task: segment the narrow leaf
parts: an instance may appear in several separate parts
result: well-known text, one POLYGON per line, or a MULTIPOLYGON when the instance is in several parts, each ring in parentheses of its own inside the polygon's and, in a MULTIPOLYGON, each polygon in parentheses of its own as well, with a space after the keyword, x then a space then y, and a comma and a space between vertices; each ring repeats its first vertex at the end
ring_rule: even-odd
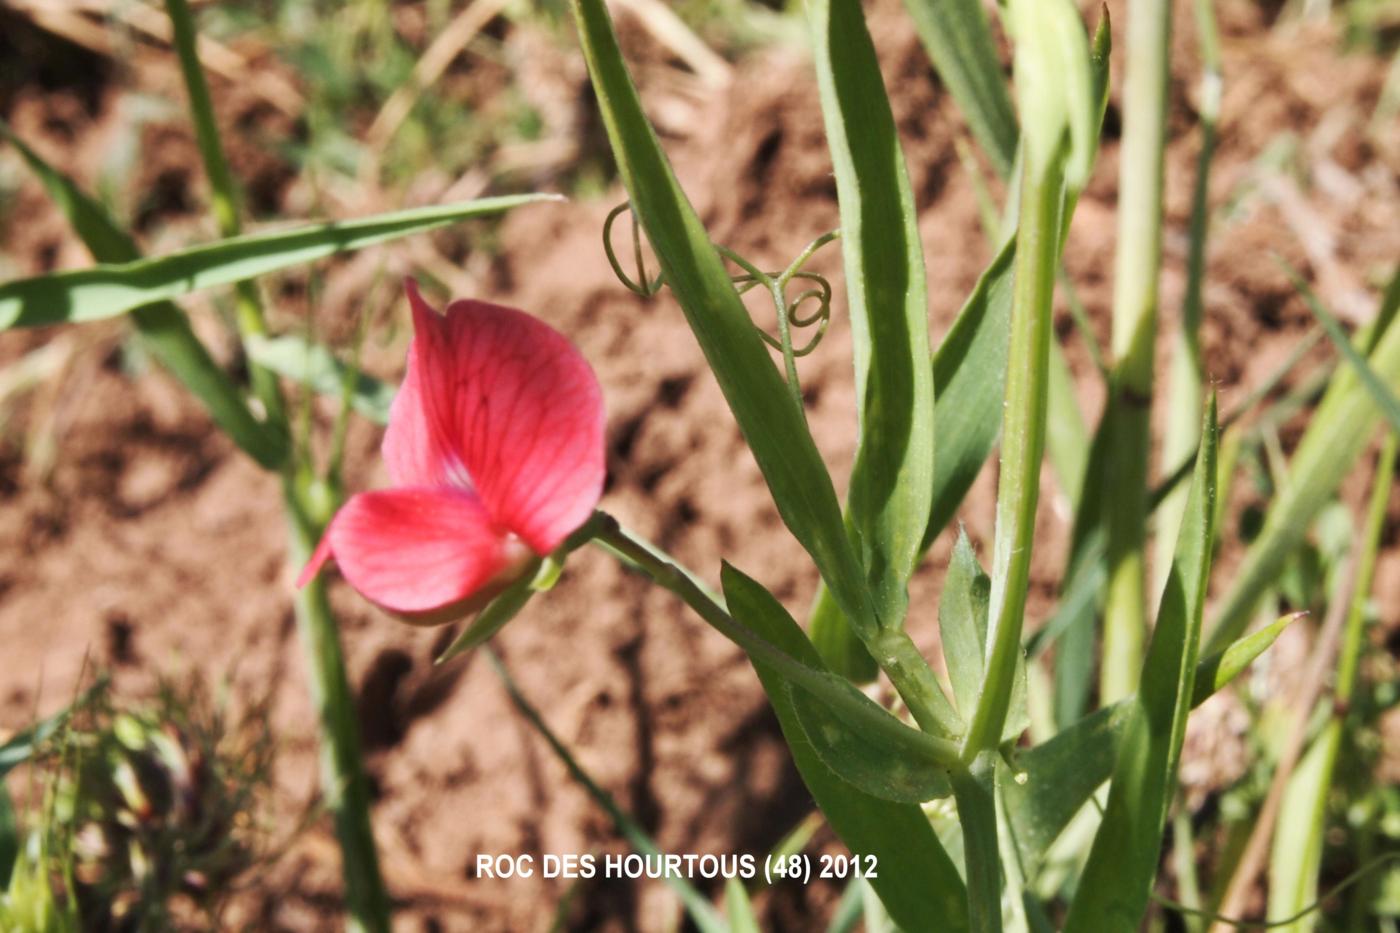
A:
POLYGON ((1107 806, 1066 921, 1066 931, 1136 929, 1144 912, 1157 866, 1167 809, 1175 786, 1177 766, 1194 688, 1200 629, 1211 561, 1218 434, 1214 397, 1209 401, 1188 504, 1179 537, 1176 554, 1143 668, 1139 693, 1130 707, 1130 717, 1114 769, 1107 806))
MULTIPOLYGON (((241 392, 212 358, 178 307, 168 302, 159 302, 134 309, 132 319, 143 341, 154 357, 198 398, 218 426, 244 451, 265 468, 275 469, 282 463, 290 449, 285 434, 263 423, 252 414, 241 392)), ((101 205, 87 196, 70 178, 53 168, 17 137, 0 120, 0 134, 16 148, 97 262, 122 263, 140 259, 136 243, 120 228, 101 205)))
POLYGON ((1400 400, 1376 371, 1370 365, 1336 318, 1326 307, 1307 283, 1286 261, 1279 259, 1280 263, 1307 304, 1343 357, 1353 369, 1356 376, 1369 392, 1394 431, 1400 432, 1400 400))
POLYGON ((154 302, 171 299, 203 289, 243 281, 278 270, 410 235, 436 229, 468 218, 489 215, 534 202, 558 199, 547 195, 519 195, 413 209, 354 220, 318 224, 282 231, 259 233, 213 242, 154 258, 61 272, 0 284, 0 329, 91 321, 119 315, 154 302))
MULTIPOLYGON (((346 379, 351 377, 350 368, 326 347, 298 335, 286 335, 277 337, 250 336, 246 342, 248 354, 254 362, 317 393, 339 399, 343 393, 346 379)), ((364 417, 379 425, 386 425, 396 389, 387 383, 357 371, 353 375, 350 397, 352 407, 364 417)))
POLYGON ((732 877, 725 882, 725 905, 730 933, 763 933, 743 882, 732 877))
MULTIPOLYGON (((761 662, 754 663, 804 782, 833 829, 853 853, 870 854, 878 861, 878 875, 870 881, 889 912, 902 927, 911 931, 926 928, 930 918, 938 918, 943 931, 969 930, 965 890, 957 869, 939 843, 922 812, 916 805, 892 803, 861 792, 826 768, 809 743, 783 679, 761 662)), ((802 631, 781 606, 762 586, 726 564, 721 577, 730 612, 773 644, 809 666, 821 667, 820 659, 802 631)))
MULTIPOLYGON (((1215 652, 1240 635, 1248 625, 1259 599, 1275 582, 1281 566, 1302 540, 1316 515, 1332 497, 1368 443, 1381 415, 1374 396, 1361 382, 1353 366, 1336 371, 1289 464, 1289 481, 1270 504, 1261 533, 1250 546, 1218 611, 1205 650, 1215 652)), ((1394 312, 1386 302, 1375 328, 1357 342, 1375 342, 1368 356, 1369 369, 1388 387, 1400 386, 1400 328, 1392 324, 1394 312)), ((1395 291, 1395 304, 1400 307, 1400 290, 1395 291)))
POLYGON ((1275 642, 1284 629, 1297 620, 1307 615, 1305 611, 1284 616, 1272 623, 1237 640, 1222 651, 1215 653, 1201 661, 1196 673, 1192 707, 1198 706, 1229 683, 1275 642))
POLYGON ((902 626, 907 603, 907 583, 917 561, 931 503, 934 462, 934 382, 930 365, 925 272, 913 196, 887 95, 859 0, 814 0, 808 5, 822 110, 834 168, 842 225, 842 246, 851 318, 860 434, 849 494, 849 513, 881 624, 888 629, 902 626))
POLYGON ((642 109, 640 99, 628 73, 603 0, 572 0, 581 42, 610 142, 633 208, 660 261, 665 279, 677 298, 767 482, 781 516, 800 543, 811 554, 838 606, 863 639, 875 633, 879 625, 859 561, 848 539, 836 493, 804 419, 752 323, 697 215, 682 191, 642 109))
MULTIPOLYGON (((829 706, 800 687, 791 686, 789 699, 806 738, 817 757, 834 773, 857 789, 872 796, 898 803, 920 803, 949 795, 950 789, 946 774, 929 767, 927 762, 911 759, 891 746, 841 720, 829 706)), ((854 685, 832 674, 832 687, 840 686, 873 705, 854 685)))
POLYGON ((962 112, 973 134, 1002 177, 1009 176, 1014 158, 1018 132, 1015 115, 990 25, 980 0, 906 0, 905 4, 932 63, 962 112))
MULTIPOLYGON (((944 656, 960 711, 964 717, 971 717, 983 685, 990 586, 990 580, 980 566, 965 532, 960 528, 945 580, 939 607, 939 622, 944 656)), ((1002 737, 1005 742, 1015 739, 1029 724, 1026 696, 1025 670, 1023 660, 1017 666, 1010 707, 1002 737)))
POLYGON ((933 362, 936 401, 934 413, 935 450, 932 504, 922 546, 927 549, 953 516, 997 442, 1005 384, 1012 300, 1015 247, 1013 240, 1002 247, 978 281, 935 354, 933 362))
POLYGON ((1316 928, 1321 918, 1318 913, 1298 917, 1317 897, 1324 838, 1327 822, 1327 800, 1333 786, 1333 773, 1342 737, 1342 722, 1335 719, 1329 722, 1298 763, 1285 788, 1271 849, 1268 873, 1268 919, 1298 918, 1276 928, 1290 933, 1309 933, 1316 928))

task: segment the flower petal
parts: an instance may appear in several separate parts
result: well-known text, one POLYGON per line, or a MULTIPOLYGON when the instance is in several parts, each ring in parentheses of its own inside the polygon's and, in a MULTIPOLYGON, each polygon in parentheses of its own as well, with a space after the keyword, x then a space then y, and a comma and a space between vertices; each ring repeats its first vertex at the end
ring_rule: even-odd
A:
POLYGON ((415 487, 374 491, 352 496, 336 515, 327 531, 326 542, 345 578, 363 595, 388 610, 401 613, 428 613, 457 603, 480 591, 519 562, 519 543, 512 548, 506 536, 494 527, 477 497, 469 491, 415 487))
POLYGON ((605 416, 600 385, 586 360, 563 335, 522 311, 478 301, 454 301, 440 317, 421 299, 410 280, 407 291, 414 309, 419 390, 429 423, 443 449, 455 455, 494 521, 515 533, 539 555, 548 554, 588 518, 601 496, 605 470, 604 447, 605 416))
POLYGON ((416 339, 410 343, 406 373, 391 407, 388 426, 382 442, 381 450, 392 484, 396 486, 439 486, 448 484, 450 454, 445 452, 429 420, 422 395, 417 348, 421 341, 416 339))

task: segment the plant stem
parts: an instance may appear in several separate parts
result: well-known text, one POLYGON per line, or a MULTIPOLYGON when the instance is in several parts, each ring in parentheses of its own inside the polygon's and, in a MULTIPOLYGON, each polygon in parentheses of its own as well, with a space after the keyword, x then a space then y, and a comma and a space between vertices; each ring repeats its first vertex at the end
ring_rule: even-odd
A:
MULTIPOLYGON (((1186 287, 1181 320, 1171 363, 1169 396, 1172 400, 1164 435, 1160 469, 1169 470, 1193 455, 1199 441, 1199 421, 1194 414, 1200 409, 1202 388, 1205 379, 1199 333, 1203 315, 1205 248, 1209 225, 1209 185, 1211 165, 1216 146, 1218 120, 1222 90, 1221 56, 1212 0, 1195 0, 1194 9, 1202 61, 1200 118, 1201 124, 1201 147, 1198 157, 1190 221, 1186 287)), ((1155 593, 1159 600, 1169 574, 1176 538, 1186 506, 1186 490, 1183 486, 1158 507, 1154 560, 1155 593)))
MULTIPOLYGON (((349 929, 366 933, 388 933, 391 904, 379 873, 377 853, 371 825, 369 793, 362 762, 356 716, 335 619, 328 602, 324 582, 318 577, 301 589, 296 598, 298 627, 311 674, 311 693, 320 721, 323 792, 334 819, 342 856, 349 929)), ((187 0, 165 0, 201 155, 211 186, 212 207, 222 236, 231 237, 241 232, 236 191, 221 144, 210 95, 197 52, 197 35, 187 0)), ((293 556, 300 563, 308 559, 325 527, 320 509, 294 463, 283 466, 283 497, 290 524, 293 556)), ((254 363, 249 363, 253 389, 273 430, 287 433, 285 404, 276 374, 254 363)), ((246 280, 236 286, 239 331, 244 341, 267 333, 263 312, 254 283, 246 280)))
POLYGON ((1159 274, 1161 258, 1163 164, 1172 0, 1130 0, 1118 215, 1119 220, 1114 289, 1112 348, 1115 362, 1106 419, 1110 440, 1108 474, 1114 480, 1105 488, 1109 580, 1106 604, 1100 703, 1121 699, 1135 690, 1141 666, 1146 620, 1144 551, 1150 423, 1159 274))
MULTIPOLYGON (((166 0, 166 9, 172 25, 172 40, 177 52, 187 92, 198 145, 211 189, 211 204, 221 235, 227 237, 239 235, 241 227, 236 190, 222 147, 209 90, 197 52, 197 34, 187 0, 166 0)), ((285 430, 286 418, 285 407, 276 375, 255 363, 249 363, 249 370, 254 393, 263 406, 269 421, 275 429, 285 430)), ((242 337, 266 335, 267 330, 260 300, 253 281, 244 281, 235 286, 238 328, 242 337)))
POLYGON ((1027 163, 1023 176, 1002 439, 988 637, 989 652, 982 692, 962 748, 962 761, 971 763, 979 753, 997 748, 1008 710, 1019 655, 1046 432, 1049 360, 1052 331, 1051 309, 1059 248, 1064 152, 1059 153, 1040 174, 1027 163))
POLYGON ((891 715, 880 712, 869 703, 855 702, 851 693, 841 688, 839 678, 801 663, 732 617, 719 599, 692 574, 679 566, 653 546, 623 529, 609 516, 603 516, 594 542, 679 597, 707 623, 750 655, 772 667, 792 684, 805 690, 822 701, 852 727, 866 729, 902 746, 907 753, 938 767, 948 768, 957 765, 957 747, 949 740, 908 728, 891 715))
MULTIPOLYGON (((363 767, 355 708, 346 672, 337 623, 328 601, 324 578, 318 575, 297 593, 296 606, 299 633, 310 670, 311 691, 321 730, 321 774, 326 805, 332 814, 342 853, 345 897, 350 929, 364 933, 386 933, 390 928, 390 901, 379 872, 376 846, 371 825, 369 791, 363 767)), ((322 532, 310 495, 300 489, 292 479, 285 479, 283 489, 293 545, 293 557, 299 564, 308 559, 322 532)))

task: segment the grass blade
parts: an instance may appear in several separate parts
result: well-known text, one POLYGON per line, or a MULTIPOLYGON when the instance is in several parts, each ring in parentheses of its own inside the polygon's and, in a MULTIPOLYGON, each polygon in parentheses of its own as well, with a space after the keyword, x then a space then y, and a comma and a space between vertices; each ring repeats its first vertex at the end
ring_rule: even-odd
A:
POLYGON ((417 208, 348 221, 317 224, 286 230, 240 236, 190 248, 160 257, 62 272, 0 284, 0 329, 91 321, 116 316, 157 301, 167 300, 211 287, 233 283, 344 252, 435 229, 468 218, 498 213, 519 206, 552 198, 547 195, 520 195, 417 208))
POLYGON ((809 5, 819 89, 840 204, 843 254, 852 327, 860 435, 851 480, 848 509, 882 627, 901 628, 907 606, 907 583, 918 558, 932 499, 934 459, 934 383, 930 359, 924 262, 912 191, 876 56, 858 0, 814 0, 809 5))
MULTIPOLYGON (((1281 565, 1303 539, 1315 515, 1330 500, 1368 443, 1381 412, 1372 393, 1365 388, 1353 366, 1336 371, 1294 454, 1289 467, 1290 481, 1272 502, 1259 535, 1251 546, 1215 616, 1206 651, 1216 651, 1239 636, 1249 623, 1259 599, 1273 585, 1281 565)), ((1367 359, 1371 371, 1388 386, 1400 385, 1400 328, 1392 325, 1396 307, 1400 307, 1400 288, 1391 290, 1373 329, 1359 343, 1374 342, 1367 359)))
MULTIPOLYGON (((925 929, 931 918, 939 918, 945 931, 969 930, 965 889, 956 867, 938 842, 923 812, 915 805, 894 803, 864 794, 829 770, 815 754, 798 719, 783 678, 773 668, 751 656, 805 784, 835 832, 853 853, 874 854, 881 869, 871 883, 890 914, 905 930, 925 929)), ((729 609, 771 643, 806 665, 820 668, 821 660, 801 629, 763 587, 727 565, 722 578, 729 609)))
POLYGON ((1298 916, 1316 900, 1324 837, 1327 821, 1327 800, 1332 787, 1332 777, 1342 737, 1342 722, 1334 719, 1328 723, 1301 760, 1291 776, 1283 796, 1268 869, 1268 918, 1299 918, 1276 928, 1291 933, 1302 933, 1313 930, 1321 918, 1318 913, 1298 916))
POLYGON ((1158 861, 1168 804, 1175 787, 1177 766, 1194 688, 1201 623, 1211 563, 1218 436, 1215 400, 1209 401, 1186 514, 1178 540, 1176 559, 1166 588, 1142 674, 1140 691, 1129 709, 1129 720, 1116 761, 1106 809, 1064 926, 1067 932, 1108 929, 1136 929, 1144 913, 1158 861))
MULTIPOLYGON (((597 784, 572 755, 568 748, 548 726, 539 712, 524 696, 504 665, 496 655, 488 650, 487 655, 492 667, 500 678, 512 703, 547 743, 571 776, 609 817, 615 828, 634 850, 644 855, 660 855, 661 851, 638 823, 617 804, 610 794, 597 784)), ((667 872, 663 879, 681 901, 700 933, 729 933, 730 927, 701 893, 685 879, 667 872)))
POLYGON ((1280 263, 1305 301, 1340 353, 1354 371, 1356 376, 1372 397, 1394 432, 1400 432, 1400 400, 1357 348, 1334 315, 1330 312, 1303 278, 1286 261, 1279 259, 1280 263))
POLYGON ((983 7, 979 0, 906 0, 906 7, 932 63, 961 110, 974 136, 987 154, 999 175, 1006 177, 1011 173, 1018 133, 1016 119, 994 39, 983 7))
MULTIPOLYGON (((132 318, 139 335, 154 357, 206 407, 215 423, 244 451, 265 468, 276 469, 285 459, 290 448, 285 433, 259 421, 251 412, 241 391, 216 363, 192 330, 183 313, 170 302, 159 302, 134 309, 132 318)), ((141 258, 136 242, 121 229, 102 206, 82 192, 72 180, 48 164, 0 121, 0 134, 15 147, 96 261, 107 263, 125 263, 141 258)))

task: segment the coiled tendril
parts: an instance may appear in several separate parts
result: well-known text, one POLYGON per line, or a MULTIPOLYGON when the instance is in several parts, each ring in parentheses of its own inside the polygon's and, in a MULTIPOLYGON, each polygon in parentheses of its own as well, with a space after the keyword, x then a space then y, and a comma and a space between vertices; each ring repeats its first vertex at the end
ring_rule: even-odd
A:
MULTIPOLYGON (((832 288, 825 276, 802 268, 819 249, 839 236, 839 230, 833 230, 815 239, 782 271, 764 272, 730 249, 716 244, 719 253, 743 271, 730 277, 741 295, 757 287, 765 288, 774 303, 779 335, 775 338, 760 326, 754 325, 760 336, 769 345, 783 354, 789 384, 795 391, 798 384, 795 360, 812 353, 823 338, 830 323, 832 288), (811 335, 801 347, 793 346, 793 330, 813 328, 811 335), (787 289, 796 280, 809 286, 789 299, 787 289), (809 314, 801 313, 803 304, 816 302, 809 314)), ((616 219, 630 210, 630 202, 623 202, 609 213, 603 225, 603 242, 608 261, 620 282, 631 291, 643 297, 653 297, 665 283, 663 275, 649 276, 642 251, 640 229, 636 216, 632 215, 634 278, 627 274, 613 247, 612 230, 616 219)))

